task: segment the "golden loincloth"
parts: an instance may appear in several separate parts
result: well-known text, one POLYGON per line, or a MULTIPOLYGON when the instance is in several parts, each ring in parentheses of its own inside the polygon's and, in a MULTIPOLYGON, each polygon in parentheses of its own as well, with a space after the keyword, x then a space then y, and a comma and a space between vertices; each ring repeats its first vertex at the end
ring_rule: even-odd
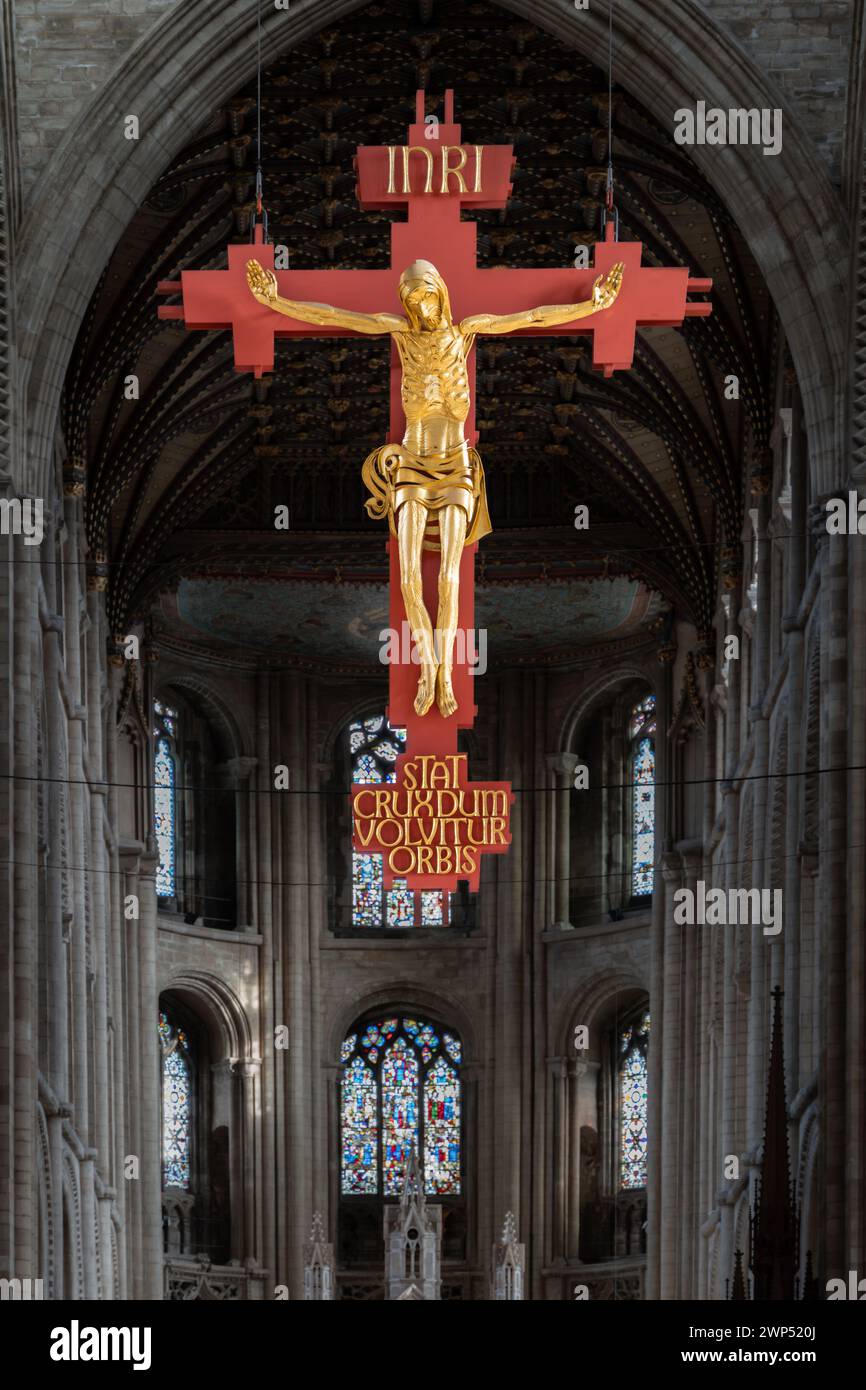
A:
POLYGON ((410 500, 421 502, 429 512, 423 545, 428 550, 440 550, 437 511, 448 504, 460 506, 467 514, 465 544, 472 544, 492 531, 487 505, 484 473, 480 455, 464 441, 444 453, 419 456, 402 444, 385 444, 369 454, 362 467, 362 478, 371 495, 364 507, 375 521, 387 516, 391 534, 397 536, 396 516, 403 503, 410 500))

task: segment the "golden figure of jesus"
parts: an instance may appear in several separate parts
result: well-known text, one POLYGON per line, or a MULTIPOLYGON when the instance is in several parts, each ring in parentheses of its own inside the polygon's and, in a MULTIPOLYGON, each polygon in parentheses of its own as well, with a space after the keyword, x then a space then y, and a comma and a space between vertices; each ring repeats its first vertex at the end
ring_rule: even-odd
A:
POLYGON ((457 627, 461 550, 491 531, 481 459, 464 437, 464 424, 471 407, 467 361, 477 334, 505 334, 521 329, 564 325, 611 307, 622 283, 622 262, 595 280, 589 300, 572 304, 544 306, 504 315, 478 314, 454 324, 447 286, 434 265, 418 259, 401 274, 398 292, 405 314, 366 313, 281 297, 274 274, 252 259, 246 264, 249 288, 259 303, 291 318, 315 325, 344 328, 368 335, 391 334, 402 362, 402 399, 407 424, 402 444, 385 444, 365 459, 362 475, 371 495, 365 506, 375 519, 387 518, 398 543, 402 593, 412 636, 422 667, 414 707, 419 716, 427 713, 435 699, 442 716, 451 717, 457 708, 452 686, 453 650, 457 627), (437 623, 435 633, 422 596, 422 550, 440 550, 437 623))

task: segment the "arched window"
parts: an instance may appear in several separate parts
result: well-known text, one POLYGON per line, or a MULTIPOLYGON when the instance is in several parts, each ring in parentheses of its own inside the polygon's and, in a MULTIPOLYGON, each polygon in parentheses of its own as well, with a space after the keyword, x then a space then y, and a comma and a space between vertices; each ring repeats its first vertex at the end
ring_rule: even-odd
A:
POLYGON ((192 1087, 190 1043, 186 1031, 172 1022, 162 1010, 159 1015, 159 1033, 162 1057, 162 1150, 163 1186, 189 1190, 191 1183, 192 1117, 192 1087))
POLYGON ((154 763, 154 827, 159 859, 156 875, 156 892, 158 897, 175 898, 177 890, 177 784, 176 767, 177 711, 159 701, 153 703, 155 748, 154 763))
POLYGON ((653 888, 655 798, 655 758, 656 702, 654 695, 647 695, 633 706, 629 722, 629 764, 631 789, 631 890, 634 897, 651 895, 653 888))
MULTIPOLYGON (((441 890, 429 890, 418 893, 409 890, 404 881, 396 879, 391 889, 384 891, 382 855, 353 853, 352 927, 381 928, 441 927, 448 925, 449 903, 441 890)), ((352 780, 356 785, 394 782, 396 758, 404 751, 406 730, 390 726, 384 714, 350 723, 348 734, 352 780)))
POLYGON ((639 1189, 647 1187, 647 1109, 648 1087, 647 1054, 650 1026, 650 1014, 642 1010, 635 1020, 621 1029, 618 1038, 618 1060, 619 1183, 620 1189, 639 1189))
POLYGON ((341 1120, 341 1192, 344 1197, 392 1197, 401 1194, 406 1165, 413 1146, 417 1148, 427 1195, 454 1196, 461 1194, 463 1165, 462 1140, 461 1042, 457 1034, 419 1018, 396 1013, 360 1023, 342 1043, 341 1120))

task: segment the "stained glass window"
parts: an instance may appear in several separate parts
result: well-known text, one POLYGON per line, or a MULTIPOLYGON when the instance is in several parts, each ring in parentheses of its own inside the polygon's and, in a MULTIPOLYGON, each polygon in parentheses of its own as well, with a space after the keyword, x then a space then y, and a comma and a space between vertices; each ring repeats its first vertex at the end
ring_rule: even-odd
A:
POLYGON ((159 701, 154 701, 154 736, 156 740, 154 764, 154 827, 159 859, 156 875, 156 892, 158 897, 170 898, 176 896, 176 767, 175 744, 177 725, 177 711, 159 701))
MULTIPOLYGON (((409 890, 404 881, 396 880, 387 893, 384 887, 381 855, 353 853, 352 923, 353 927, 403 929, 417 927, 439 927, 448 925, 448 906, 441 891, 429 890, 419 893, 409 890)), ((406 729, 392 727, 383 715, 353 722, 349 727, 349 748, 353 783, 376 784, 395 782, 397 757, 405 750, 406 729)))
POLYGON ((650 1027, 650 1014, 645 1012, 637 1022, 622 1029, 619 1036, 620 1172, 620 1186, 624 1189, 644 1188, 647 1181, 647 1050, 650 1027))
POLYGON ((189 1189, 191 1168, 191 1069, 189 1040, 185 1031, 171 1023, 166 1013, 160 1012, 158 1025, 162 1057, 162 1147, 163 1185, 189 1189))
POLYGON ((460 1090, 457 1072, 443 1057, 439 1057, 428 1070, 424 1085, 425 1138, 424 1145, 424 1170, 426 1191, 439 1194, 460 1191, 460 1145, 459 1138, 460 1090))
POLYGON ((649 694, 634 706, 629 723, 632 806, 632 861, 631 868, 632 894, 636 897, 650 895, 653 888, 655 794, 655 696, 649 694))
MULTIPOLYGON (((344 1073, 342 1087, 342 1192, 354 1194, 375 1194, 377 1190, 377 1086, 373 1070, 358 1055, 349 1061, 344 1073)), ((353 1051, 356 1039, 351 1039, 353 1051)))
POLYGON ((452 1031, 443 1032, 424 1019, 392 1015, 357 1025, 342 1044, 341 1125, 341 1188, 343 1195, 398 1195, 402 1190, 406 1164, 413 1145, 418 1149, 427 1193, 459 1195, 461 1188, 461 1041, 452 1031))

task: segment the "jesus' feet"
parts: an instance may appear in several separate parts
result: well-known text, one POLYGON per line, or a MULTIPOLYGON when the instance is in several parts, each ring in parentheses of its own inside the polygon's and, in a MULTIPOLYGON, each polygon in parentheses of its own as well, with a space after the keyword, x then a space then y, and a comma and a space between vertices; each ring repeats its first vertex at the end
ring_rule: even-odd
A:
POLYGON ((435 665, 424 663, 422 668, 414 705, 415 712, 420 716, 425 715, 431 707, 436 691, 436 669, 435 665))
POLYGON ((443 717, 450 717, 457 709, 457 703, 452 686, 450 670, 444 664, 439 667, 436 677, 436 695, 438 708, 443 717))

